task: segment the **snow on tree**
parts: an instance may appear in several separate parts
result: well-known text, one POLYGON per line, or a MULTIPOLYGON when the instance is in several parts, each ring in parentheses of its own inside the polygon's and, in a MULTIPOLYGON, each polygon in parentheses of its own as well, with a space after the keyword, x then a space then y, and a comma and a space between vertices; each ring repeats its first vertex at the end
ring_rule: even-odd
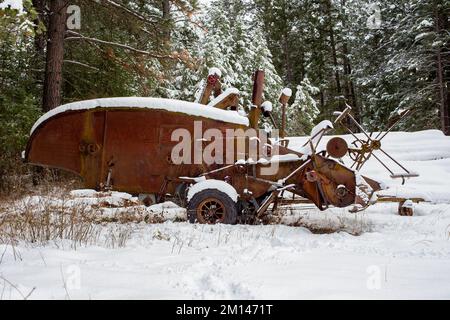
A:
MULTIPOLYGON (((251 104, 251 98, 253 81, 252 77, 255 70, 265 70, 265 82, 264 99, 273 102, 275 106, 282 87, 282 81, 272 63, 272 56, 259 23, 253 19, 243 7, 243 1, 236 0, 232 1, 217 0, 210 3, 205 10, 204 19, 205 32, 200 41, 200 57, 203 61, 199 72, 201 79, 206 78, 210 69, 214 67, 218 68, 222 74, 221 81, 224 88, 236 87, 241 94, 240 104, 248 108, 251 104)), ((191 86, 192 96, 191 100, 194 100, 195 93, 199 93, 205 83, 201 80, 195 86, 191 86)))
POLYGON ((316 101, 313 96, 318 94, 321 90, 311 84, 308 78, 305 78, 297 88, 294 101, 287 111, 287 132, 290 134, 298 134, 309 135, 320 112, 317 106, 316 101))
POLYGON ((417 110, 414 117, 410 117, 397 128, 405 130, 414 130, 439 127, 439 107, 444 103, 439 99, 438 88, 445 81, 439 81, 439 75, 444 73, 443 69, 449 68, 448 62, 439 70, 438 56, 448 55, 448 45, 450 37, 437 23, 437 17, 445 17, 448 10, 448 4, 444 1, 403 0, 378 3, 382 20, 379 28, 370 29, 357 27, 365 22, 367 15, 354 16, 351 20, 355 26, 353 46, 359 48, 355 57, 358 63, 354 76, 357 81, 364 105, 363 110, 366 125, 375 130, 384 129, 383 125, 389 117, 401 109, 412 108, 417 110))
POLYGON ((23 1, 21 0, 5 0, 0 3, 0 9, 4 9, 8 8, 14 10, 16 10, 21 13, 23 12, 23 1))

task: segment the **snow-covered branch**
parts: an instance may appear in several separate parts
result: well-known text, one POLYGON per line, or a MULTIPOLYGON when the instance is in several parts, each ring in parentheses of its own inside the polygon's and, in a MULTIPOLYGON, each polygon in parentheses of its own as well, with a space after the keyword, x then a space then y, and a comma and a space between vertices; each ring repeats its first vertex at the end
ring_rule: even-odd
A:
POLYGON ((161 59, 179 59, 178 57, 171 55, 167 55, 159 54, 148 51, 135 48, 128 45, 110 41, 107 41, 95 38, 89 37, 84 36, 78 33, 72 31, 68 31, 68 33, 74 35, 72 36, 67 37, 64 39, 68 41, 73 40, 78 40, 97 43, 116 47, 131 51, 136 53, 150 56, 154 58, 161 59))
POLYGON ((62 62, 72 64, 85 67, 96 71, 99 71, 99 69, 95 67, 89 65, 78 61, 70 60, 65 60, 62 62))
POLYGON ((110 6, 118 9, 125 13, 134 17, 146 23, 155 24, 158 22, 154 21, 153 21, 148 18, 162 19, 161 18, 161 17, 157 15, 153 15, 145 16, 115 1, 111 0, 103 0, 99 2, 98 0, 91 0, 91 1, 104 6, 110 6))

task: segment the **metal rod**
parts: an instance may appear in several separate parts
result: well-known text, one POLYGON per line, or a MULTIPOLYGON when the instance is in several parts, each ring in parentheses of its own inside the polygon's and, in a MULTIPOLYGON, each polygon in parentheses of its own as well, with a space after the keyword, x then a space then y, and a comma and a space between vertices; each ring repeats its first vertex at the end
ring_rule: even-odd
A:
POLYGON ((405 171, 409 174, 410 174, 410 172, 396 160, 386 152, 382 149, 380 148, 378 149, 382 152, 394 162, 405 171))
POLYGON ((394 122, 394 123, 384 134, 380 139, 380 140, 384 138, 395 126, 407 116, 411 113, 411 110, 406 111, 397 121, 394 122))
MULTIPOLYGON (((269 116, 271 120, 272 124, 276 130, 277 129, 278 129, 275 119, 273 117, 272 113, 270 113, 269 116)), ((283 137, 284 139, 284 136, 283 137)))
POLYGON ((286 124, 286 104, 284 103, 282 103, 282 115, 281 132, 281 137, 284 138, 285 138, 286 124))
POLYGON ((258 209, 256 213, 256 218, 258 218, 259 219, 267 210, 271 204, 278 196, 279 192, 278 190, 275 190, 266 198, 258 209))
POLYGON ((311 161, 310 159, 308 160, 299 167, 296 169, 290 174, 285 178, 281 180, 283 183, 283 184, 293 176, 299 171, 305 168, 307 164, 308 165, 311 161))
POLYGON ((347 126, 343 125, 342 125, 350 134, 362 144, 364 144, 364 142, 351 131, 347 126))
POLYGON ((348 114, 348 116, 355 124, 361 131, 361 132, 365 134, 367 138, 371 141, 372 140, 371 138, 361 125, 355 120, 351 114, 348 114))
POLYGON ((360 170, 362 166, 366 163, 373 153, 373 151, 370 151, 368 155, 362 160, 363 161, 359 163, 356 170, 360 170))
POLYGON ((380 131, 376 138, 377 139, 382 134, 384 135, 378 140, 380 140, 384 138, 395 126, 407 116, 411 114, 411 109, 409 109, 398 119, 386 130, 384 134, 383 133, 383 131, 380 131))
POLYGON ((314 135, 315 136, 310 137, 310 139, 302 145, 302 147, 306 146, 311 141, 320 134, 324 133, 325 131, 326 133, 326 129, 321 129, 321 130, 314 135))
POLYGON ((230 165, 214 170, 201 174, 200 177, 202 176, 206 176, 206 175, 222 171, 223 170, 230 168, 236 165, 237 164, 233 164, 231 165, 230 165))
POLYGON ((374 154, 373 153, 374 158, 378 160, 392 175, 394 174, 380 159, 374 154))

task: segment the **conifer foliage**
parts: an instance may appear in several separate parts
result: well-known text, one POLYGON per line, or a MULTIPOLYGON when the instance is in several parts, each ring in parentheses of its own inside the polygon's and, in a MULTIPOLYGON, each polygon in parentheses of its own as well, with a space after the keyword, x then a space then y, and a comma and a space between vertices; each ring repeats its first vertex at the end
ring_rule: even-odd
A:
POLYGON ((320 120, 332 118, 333 111, 343 109, 347 103, 352 107, 355 117, 372 130, 381 130, 391 117, 408 108, 414 109, 416 113, 397 128, 404 130, 439 129, 450 135, 449 81, 450 77, 450 1, 444 0, 209 0, 2 0, 0 4, 0 155, 0 177, 8 170, 10 161, 19 159, 32 124, 41 113, 63 103, 92 98, 123 96, 153 96, 195 101, 210 68, 215 66, 221 70, 223 87, 236 87, 241 93, 241 105, 247 109, 251 106, 252 76, 256 70, 265 70, 264 99, 273 103, 275 121, 280 124, 279 97, 282 87, 289 86, 294 94, 287 109, 287 128, 290 135, 308 134, 312 126, 320 120))

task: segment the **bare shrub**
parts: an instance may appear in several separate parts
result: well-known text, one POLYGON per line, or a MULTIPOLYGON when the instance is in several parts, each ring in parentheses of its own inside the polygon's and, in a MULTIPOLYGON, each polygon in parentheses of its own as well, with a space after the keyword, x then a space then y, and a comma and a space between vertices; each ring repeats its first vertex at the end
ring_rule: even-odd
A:
POLYGON ((25 194, 31 195, 46 194, 52 193, 54 189, 67 190, 81 188, 82 184, 81 178, 71 173, 56 169, 52 169, 35 167, 25 164, 16 158, 13 162, 12 160, 7 168, 3 168, 3 173, 0 169, 0 201, 13 200, 18 200, 25 194))
POLYGON ((111 209, 84 203, 67 197, 68 191, 53 186, 51 190, 51 195, 27 197, 20 200, 11 200, 0 202, 0 244, 5 244, 14 248, 20 242, 36 245, 44 245, 50 241, 69 240, 71 247, 75 249, 80 246, 97 245, 104 245, 111 248, 116 248, 125 246, 132 233, 132 225, 143 221, 145 217, 141 208, 137 207, 113 209, 115 214, 105 214, 104 210, 111 209))
POLYGON ((306 206, 304 207, 280 207, 270 215, 265 218, 264 223, 267 224, 282 224, 295 227, 303 227, 316 234, 326 234, 338 232, 345 232, 357 236, 363 233, 371 230, 370 221, 367 220, 365 215, 360 213, 356 214, 351 214, 345 211, 339 212, 341 213, 335 212, 329 214, 319 211, 315 208, 311 208, 306 206))
POLYGON ((99 235, 99 231, 95 223, 95 212, 86 206, 66 206, 64 204, 55 203, 50 199, 40 197, 38 202, 16 202, 6 211, 5 209, 0 216, 0 243, 5 244, 14 244, 19 241, 23 241, 27 243, 42 245, 51 240, 61 239, 64 240, 72 240, 73 247, 95 243, 99 235))
POLYGON ((131 237, 133 230, 132 226, 129 224, 122 225, 118 224, 114 224, 116 225, 110 225, 107 230, 105 239, 105 243, 106 247, 114 249, 114 248, 118 248, 125 247, 127 242, 131 237))

